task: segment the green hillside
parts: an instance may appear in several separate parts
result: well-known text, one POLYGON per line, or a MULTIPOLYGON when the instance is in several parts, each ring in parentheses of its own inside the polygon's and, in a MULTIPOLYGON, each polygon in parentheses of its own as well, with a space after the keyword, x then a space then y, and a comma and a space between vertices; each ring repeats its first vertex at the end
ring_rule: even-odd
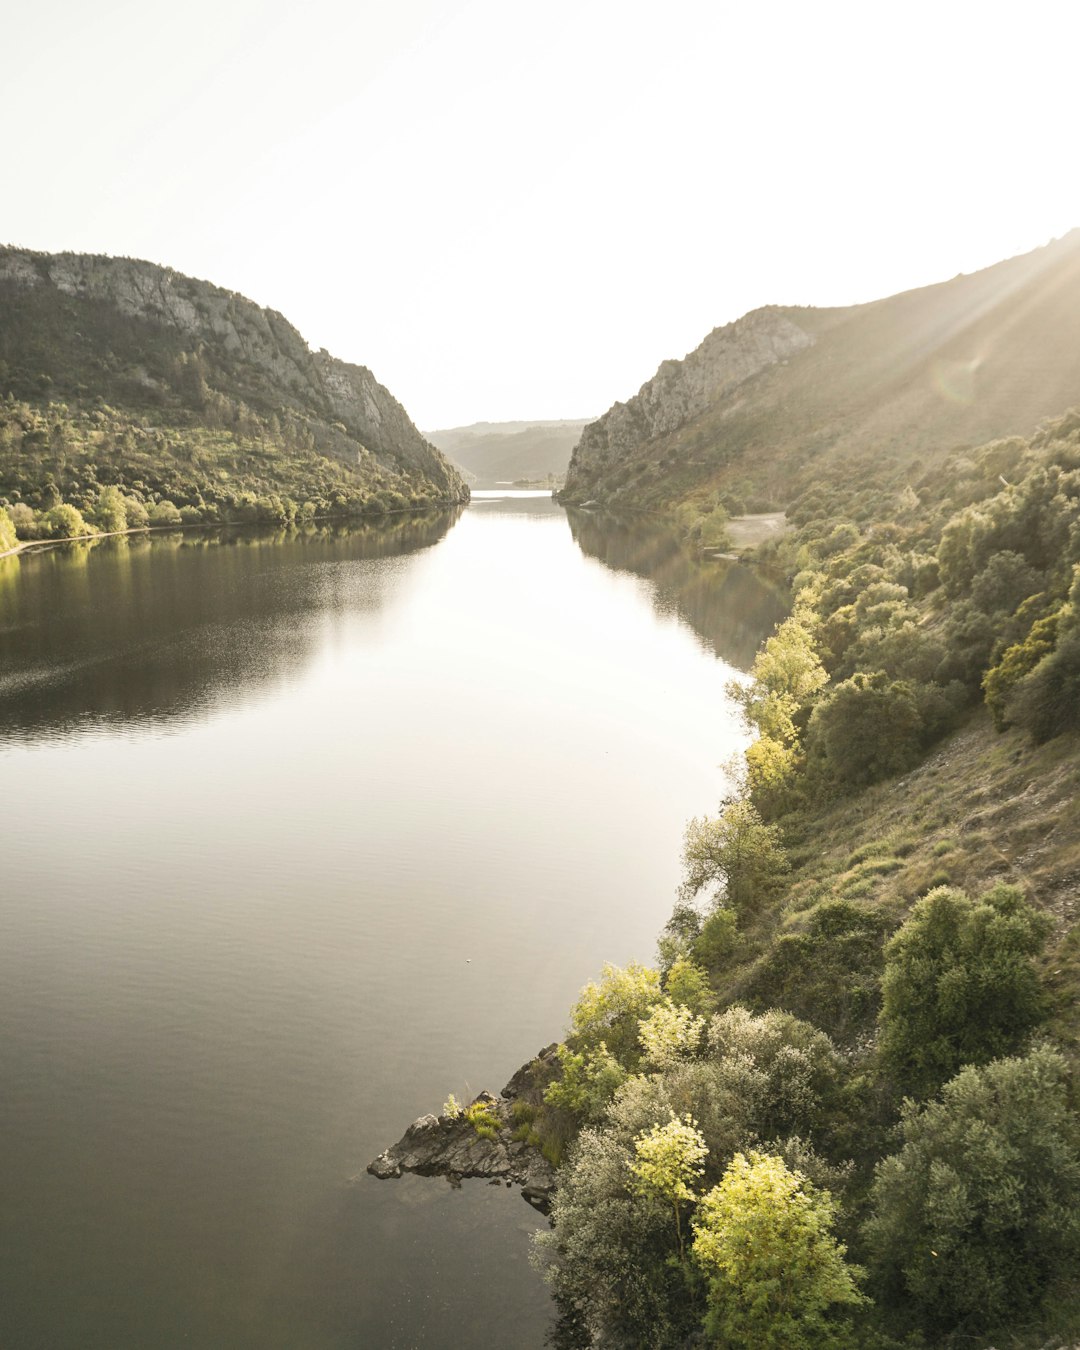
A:
POLYGON ((62 502, 99 527, 118 525, 124 512, 138 525, 156 513, 163 520, 289 520, 298 514, 348 516, 461 500, 468 492, 458 473, 417 431, 401 406, 366 370, 311 350, 283 316, 211 285, 144 262, 69 254, 50 255, 0 247, 0 496, 15 512, 20 534, 68 533, 74 517, 42 519, 62 502))

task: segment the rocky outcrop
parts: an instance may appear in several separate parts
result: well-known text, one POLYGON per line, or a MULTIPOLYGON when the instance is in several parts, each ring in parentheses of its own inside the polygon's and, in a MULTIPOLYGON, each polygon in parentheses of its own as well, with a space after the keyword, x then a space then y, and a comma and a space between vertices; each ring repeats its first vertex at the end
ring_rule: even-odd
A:
POLYGON ((380 1179, 396 1178, 407 1172, 425 1176, 446 1176, 453 1184, 472 1177, 520 1185, 524 1199, 546 1214, 556 1185, 556 1171, 535 1145, 514 1138, 513 1103, 527 1092, 537 1064, 546 1066, 554 1052, 554 1045, 541 1053, 537 1060, 518 1071, 499 1097, 482 1091, 468 1106, 483 1105, 498 1123, 493 1139, 480 1134, 465 1114, 423 1115, 413 1122, 399 1141, 384 1151, 367 1166, 367 1172, 380 1179))
POLYGON ((576 489, 648 443, 677 431, 748 379, 813 344, 815 337, 778 308, 768 307, 751 312, 733 323, 713 330, 683 361, 669 360, 662 363, 654 377, 641 387, 639 393, 625 403, 616 403, 605 415, 585 428, 571 459, 565 495, 574 499, 576 489))
POLYGON ((0 285, 19 290, 50 288, 77 301, 109 305, 128 319, 160 326, 182 335, 187 350, 206 344, 225 360, 245 367, 245 393, 250 401, 298 406, 329 422, 339 422, 375 457, 425 475, 448 497, 464 500, 468 495, 463 480, 442 454, 421 435, 401 405, 365 368, 338 360, 324 350, 312 352, 299 332, 280 314, 234 293, 146 261, 69 253, 53 255, 0 246, 0 285))

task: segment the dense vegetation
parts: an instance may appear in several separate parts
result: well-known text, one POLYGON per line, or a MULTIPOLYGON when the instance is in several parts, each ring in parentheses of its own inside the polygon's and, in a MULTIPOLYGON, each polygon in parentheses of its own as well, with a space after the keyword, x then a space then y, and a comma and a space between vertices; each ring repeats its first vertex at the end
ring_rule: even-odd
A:
POLYGON ((919 475, 871 463, 815 481, 788 508, 794 530, 766 552, 792 579, 792 611, 761 649, 749 679, 731 688, 754 735, 733 795, 715 817, 692 821, 686 832, 684 886, 660 943, 658 968, 609 969, 581 994, 553 1069, 535 1069, 545 1099, 525 1128, 562 1168, 551 1228, 537 1252, 565 1312, 561 1335, 571 1345, 767 1347, 989 1345, 1044 1346, 1080 1332, 1080 1118, 1075 1086, 1077 921, 1071 898, 1080 846, 1076 731, 1080 730, 1080 414, 1069 413, 1036 432, 944 458, 919 475))
POLYGON ((401 406, 364 370, 311 350, 283 317, 230 293, 144 262, 0 249, 0 498, 21 540, 195 522, 289 523, 298 517, 346 517, 427 506, 468 496, 460 478, 414 428, 401 406))

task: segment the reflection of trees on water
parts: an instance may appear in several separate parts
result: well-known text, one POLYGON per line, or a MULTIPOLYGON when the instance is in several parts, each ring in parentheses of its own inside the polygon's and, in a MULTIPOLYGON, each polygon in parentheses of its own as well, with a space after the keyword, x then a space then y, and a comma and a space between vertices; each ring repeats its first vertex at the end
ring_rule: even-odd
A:
POLYGON ((304 531, 260 530, 137 535, 45 550, 0 562, 0 739, 103 723, 117 724, 168 721, 205 711, 302 670, 324 638, 326 621, 381 609, 401 579, 401 569, 363 568, 363 563, 397 556, 403 560, 441 541, 461 512, 454 510, 304 531))
POLYGON ((655 587, 653 603, 657 612, 676 616, 688 623, 717 656, 739 669, 748 669, 761 642, 787 613, 788 603, 784 591, 753 568, 740 564, 702 559, 682 545, 674 534, 640 517, 628 520, 601 513, 567 510, 572 537, 586 556, 594 558, 613 570, 648 579, 655 587))

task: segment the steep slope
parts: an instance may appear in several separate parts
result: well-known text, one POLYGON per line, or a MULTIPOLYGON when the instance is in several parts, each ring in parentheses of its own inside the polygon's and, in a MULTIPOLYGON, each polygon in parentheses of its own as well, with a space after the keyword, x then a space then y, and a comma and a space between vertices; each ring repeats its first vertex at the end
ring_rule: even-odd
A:
POLYGON ((714 332, 682 362, 667 361, 638 394, 586 428, 571 460, 565 495, 568 501, 595 499, 648 508, 665 507, 691 496, 719 490, 738 504, 782 506, 804 488, 822 464, 885 461, 901 472, 923 456, 1009 434, 1029 434, 1041 418, 1058 413, 1080 398, 1080 230, 1047 246, 971 275, 844 310, 762 308, 714 332))
POLYGON ((426 500, 458 501, 468 494, 460 475, 417 430, 400 404, 366 369, 309 349, 300 334, 279 314, 223 289, 150 263, 127 259, 0 248, 0 395, 9 395, 0 492, 32 503, 50 481, 65 500, 84 499, 103 483, 182 498, 225 507, 229 493, 283 493, 339 514, 426 500), (59 425, 63 454, 48 453, 59 425), (90 411, 97 415, 98 436, 84 423, 90 411), (12 416, 13 401, 27 405, 12 416))
POLYGON ((565 476, 572 451, 589 419, 532 422, 479 423, 464 427, 428 432, 430 441, 462 468, 474 486, 489 487, 521 481, 544 482, 550 477, 560 479, 565 476))

